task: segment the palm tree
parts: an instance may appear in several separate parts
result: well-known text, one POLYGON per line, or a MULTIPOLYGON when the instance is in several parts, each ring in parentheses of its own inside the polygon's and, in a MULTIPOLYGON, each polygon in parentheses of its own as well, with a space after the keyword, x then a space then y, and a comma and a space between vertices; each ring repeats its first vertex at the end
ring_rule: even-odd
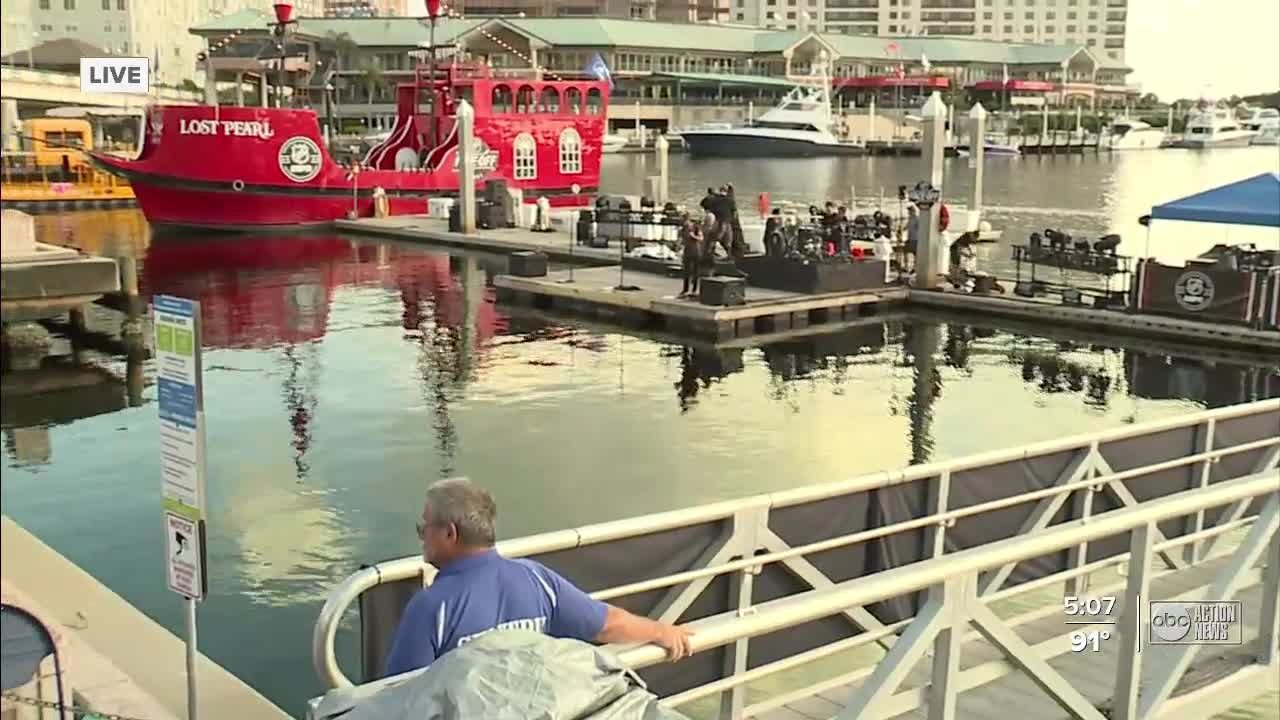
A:
POLYGON ((347 32, 329 31, 323 43, 335 55, 336 70, 340 71, 346 68, 349 60, 358 48, 358 46, 347 32))
POLYGON ((383 71, 379 65, 372 61, 367 61, 360 66, 361 78, 365 86, 369 108, 368 113, 368 121, 370 130, 372 130, 373 124, 373 113, 372 109, 377 88, 382 85, 384 77, 383 71))

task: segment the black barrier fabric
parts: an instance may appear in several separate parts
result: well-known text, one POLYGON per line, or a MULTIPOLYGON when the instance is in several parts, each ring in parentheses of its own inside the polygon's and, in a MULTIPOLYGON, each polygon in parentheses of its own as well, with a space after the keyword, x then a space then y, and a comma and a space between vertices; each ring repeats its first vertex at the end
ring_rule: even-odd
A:
MULTIPOLYGON (((589 592, 701 567, 728 535, 733 521, 722 519, 696 525, 533 556, 589 592)), ((930 478, 769 510, 769 530, 790 547, 912 520, 929 512, 928 500, 938 478, 930 478)), ((948 509, 958 509, 1056 485, 1090 449, 1086 446, 951 473, 948 509)), ((806 561, 833 582, 869 577, 878 572, 929 558, 928 531, 919 529, 808 556, 806 561)), ((405 604, 421 583, 416 579, 382 585, 364 594, 360 601, 363 673, 366 681, 377 676, 405 604)), ((1098 452, 1116 473, 1202 451, 1205 440, 1205 423, 1101 443, 1098 452)), ((759 666, 854 634, 854 624, 838 615, 751 640, 748 666, 759 666)), ((1035 500, 961 519, 946 531, 945 551, 951 553, 1016 536, 1041 503, 1035 500)), ((732 645, 715 652, 701 653, 676 665, 660 664, 640 673, 660 695, 677 693, 722 677, 732 645)), ((1280 435, 1280 410, 1215 422, 1213 447, 1225 448, 1280 435)), ((1138 502, 1198 487, 1203 464, 1194 463, 1123 482, 1138 502)), ((753 578, 752 603, 758 604, 808 590, 810 586, 782 563, 771 563, 753 578)), ((682 623, 729 611, 733 586, 729 577, 717 577, 679 618, 682 623)), ((1211 483, 1241 477, 1256 471, 1269 450, 1259 449, 1225 456, 1211 467, 1211 483)), ((1007 587, 1067 569, 1068 555, 1065 551, 1019 563, 1003 585, 1007 587)), ((867 609, 882 623, 891 623, 917 613, 921 597, 917 595, 889 599, 867 609)), ((664 589, 619 599, 616 603, 636 613, 649 614, 669 591, 664 589)), ((1127 551, 1128 534, 1089 543, 1089 562, 1127 551)), ((1049 525, 1081 517, 1083 493, 1077 490, 1061 504, 1049 525)), ((1109 489, 1092 495, 1092 516, 1122 507, 1119 500, 1109 489)), ((1161 531, 1170 539, 1187 533, 1192 526, 1188 519, 1179 518, 1160 523, 1161 531)), ((1205 528, 1221 522, 1219 510, 1206 513, 1205 528)))
MULTIPOLYGON (((1255 274, 1250 272, 1219 270, 1193 267, 1177 268, 1165 266, 1145 260, 1141 267, 1139 309, 1149 312, 1211 322, 1220 321, 1242 324, 1251 322, 1251 288, 1255 280, 1255 274)), ((1257 279, 1264 277, 1259 272, 1257 279)))

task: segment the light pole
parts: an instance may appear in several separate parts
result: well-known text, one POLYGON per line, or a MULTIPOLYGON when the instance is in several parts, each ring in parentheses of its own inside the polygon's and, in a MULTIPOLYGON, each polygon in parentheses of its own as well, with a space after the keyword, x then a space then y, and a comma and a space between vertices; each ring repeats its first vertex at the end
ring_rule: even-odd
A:
POLYGON ((40 35, 39 32, 32 32, 32 40, 28 50, 28 68, 33 70, 34 66, 33 58, 34 48, 40 35))
POLYGON ((283 107, 284 96, 285 76, 286 41, 288 26, 297 23, 293 17, 294 11, 293 4, 286 2, 278 2, 273 5, 274 12, 277 22, 273 24, 273 32, 277 37, 277 42, 280 50, 279 61, 277 92, 277 107, 283 107))
POLYGON ((435 33, 437 22, 442 10, 442 0, 426 0, 426 6, 429 23, 428 73, 430 85, 431 111, 431 120, 429 126, 428 142, 431 148, 435 148, 437 136, 438 100, 436 93, 436 79, 435 75, 436 63, 435 33))

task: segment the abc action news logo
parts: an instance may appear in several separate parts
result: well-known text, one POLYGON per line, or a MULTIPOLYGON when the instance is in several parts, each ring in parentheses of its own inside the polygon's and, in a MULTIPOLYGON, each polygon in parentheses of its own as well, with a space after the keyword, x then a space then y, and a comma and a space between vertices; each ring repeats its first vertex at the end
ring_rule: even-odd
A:
POLYGON ((80 86, 82 92, 93 93, 149 93, 150 59, 145 57, 86 57, 80 59, 80 86))

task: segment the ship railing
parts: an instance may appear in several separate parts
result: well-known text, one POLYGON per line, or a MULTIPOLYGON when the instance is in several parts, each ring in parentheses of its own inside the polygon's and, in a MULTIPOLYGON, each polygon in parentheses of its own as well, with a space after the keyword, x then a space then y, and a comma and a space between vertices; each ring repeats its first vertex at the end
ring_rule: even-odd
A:
MULTIPOLYGON (((674 706, 722 693, 732 717, 751 717, 837 682, 833 679, 745 707, 746 685, 778 672, 873 643, 897 648, 923 619, 931 632, 937 628, 936 596, 953 597, 963 581, 984 606, 1063 584, 1068 593, 1083 596, 1096 573, 1133 562, 1117 534, 1179 517, 1176 533, 1167 524, 1135 534, 1173 572, 1217 555, 1222 537, 1269 517, 1274 531, 1280 460, 1280 400, 1267 400, 866 476, 668 512, 502 541, 498 550, 508 557, 533 557, 563 570, 578 552, 627 579, 593 590, 592 597, 625 605, 638 597, 660 597, 648 614, 666 621, 677 621, 716 580, 728 580, 728 604, 693 622, 695 651, 726 648, 714 674, 664 699, 674 706), (817 644, 758 667, 747 667, 748 648, 770 652, 779 635, 760 636, 832 616, 848 624, 832 638, 829 626, 817 644), (688 569, 635 579, 644 550, 671 554, 674 542, 714 537, 688 569), (904 541, 918 548, 869 572, 829 571, 837 549, 852 558, 854 548, 904 541), (800 581, 801 588, 760 603, 752 590, 774 570, 800 581), (884 622, 866 607, 896 601, 933 587, 919 612, 899 611, 884 622), (825 533, 814 525, 842 526, 831 518, 852 518, 873 504, 883 509, 879 521, 869 518, 852 532, 825 533), (1020 563, 1034 558, 1050 570, 1031 577, 1020 563), (1032 488, 1000 494, 1014 476, 1032 488), (891 512, 886 507, 920 504, 918 512, 891 512), (1250 501, 1269 494, 1265 509, 1250 501), (995 540, 973 541, 994 531, 995 540)), ((435 571, 418 556, 375 564, 351 575, 329 594, 313 632, 313 664, 322 683, 331 689, 352 687, 335 658, 336 630, 353 601, 392 583, 412 583, 409 589, 430 583, 435 571)), ((623 660, 639 670, 662 659, 658 647, 618 648, 623 660)), ((363 646, 367 665, 387 649, 385 643, 373 651, 363 646)), ((362 616, 362 622, 394 628, 394 622, 362 616)))
POLYGON ((66 186, 88 189, 95 193, 110 194, 118 189, 128 188, 128 183, 112 174, 103 171, 80 160, 65 170, 60 166, 39 163, 37 154, 32 152, 6 152, 0 165, 0 180, 3 184, 5 195, 11 199, 24 199, 28 197, 44 197, 66 186))

